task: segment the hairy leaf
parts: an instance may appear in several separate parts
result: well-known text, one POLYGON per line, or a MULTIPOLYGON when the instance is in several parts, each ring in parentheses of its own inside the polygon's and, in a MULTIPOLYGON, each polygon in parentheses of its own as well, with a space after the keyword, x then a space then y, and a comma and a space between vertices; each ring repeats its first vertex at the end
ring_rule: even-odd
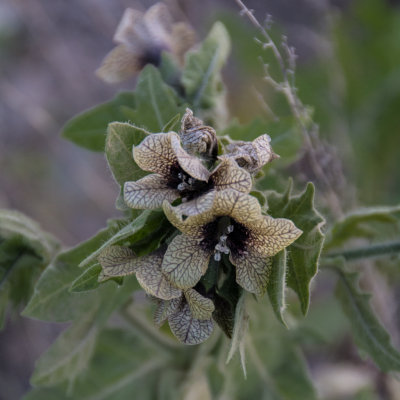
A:
POLYGON ((88 268, 79 276, 73 281, 69 290, 72 292, 83 292, 92 290, 98 288, 100 284, 99 281, 99 275, 102 270, 102 266, 97 263, 88 268))
POLYGON ((369 355, 372 359, 382 371, 400 371, 400 353, 390 344, 390 336, 383 326, 381 325, 370 304, 370 295, 359 290, 358 283, 359 278, 357 273, 347 271, 344 266, 343 261, 339 259, 335 270, 339 276, 339 280, 336 289, 336 295, 346 315, 349 320, 354 340, 359 348, 365 353, 369 355))
MULTIPOLYGON (((93 303, 98 303, 100 299, 109 297, 111 292, 117 289, 115 284, 111 282, 106 283, 94 291, 74 293, 69 291, 70 286, 82 273, 82 269, 77 266, 81 260, 100 246, 111 235, 118 229, 118 223, 109 225, 110 227, 101 231, 92 238, 72 249, 61 254, 45 269, 37 283, 32 297, 22 314, 25 316, 42 320, 56 322, 64 322, 77 318, 92 308, 93 303)), ((137 285, 135 279, 125 281, 123 287, 127 287, 133 283, 137 285)), ((108 306, 113 306, 113 302, 108 302, 108 306)))
POLYGON ((74 117, 66 123, 62 131, 62 136, 79 146, 94 151, 101 152, 105 150, 106 133, 108 124, 115 121, 125 122, 131 119, 133 110, 135 106, 135 100, 133 92, 122 92, 112 100, 89 109, 81 113, 74 117))
POLYGON ((126 181, 134 181, 146 175, 147 173, 138 167, 133 158, 132 151, 133 145, 137 146, 148 134, 148 132, 129 123, 113 122, 108 125, 105 149, 106 157, 114 178, 117 183, 122 187, 126 181))
POLYGON ((36 386, 52 386, 66 380, 73 382, 76 378, 87 366, 93 352, 98 331, 98 327, 94 323, 94 319, 98 305, 93 305, 92 310, 88 310, 85 315, 75 321, 67 330, 63 332, 51 346, 39 359, 36 363, 34 372, 31 379, 32 384, 36 386))
POLYGON ((296 196, 291 196, 291 191, 292 183, 290 182, 288 189, 283 195, 272 193, 268 196, 269 214, 275 217, 283 217, 292 220, 298 228, 302 230, 303 234, 293 244, 288 247, 288 278, 287 283, 297 294, 300 300, 302 312, 306 314, 309 306, 310 296, 310 285, 311 281, 318 271, 318 263, 324 239, 324 235, 321 230, 324 220, 314 206, 314 194, 315 190, 312 183, 309 182, 304 192, 296 196))
POLYGON ((151 213, 146 210, 140 214, 137 218, 128 224, 125 224, 121 229, 117 231, 110 237, 105 241, 101 243, 97 249, 96 249, 90 254, 82 261, 81 260, 80 266, 84 266, 99 256, 103 250, 112 245, 123 244, 125 240, 129 240, 133 243, 137 240, 141 239, 151 231, 151 227, 147 223, 149 217, 151 213))
POLYGON ((155 67, 149 65, 144 68, 139 77, 135 91, 136 108, 132 116, 132 121, 136 126, 140 126, 151 132, 162 132, 162 130, 171 120, 177 114, 183 112, 183 107, 180 106, 178 98, 174 90, 163 82, 160 73, 155 67))
POLYGON ((185 65, 182 77, 182 83, 185 89, 187 97, 195 109, 199 107, 207 109, 214 106, 218 95, 221 91, 222 84, 221 79, 221 70, 229 54, 230 48, 230 40, 228 32, 222 23, 216 21, 209 34, 199 49, 190 51, 186 54, 185 65))
POLYGON ((38 388, 33 390, 25 397, 26 400, 59 399, 73 398, 83 400, 123 400, 129 398, 139 398, 145 400, 151 400, 157 397, 157 382, 160 378, 158 373, 165 364, 165 359, 160 355, 155 358, 151 358, 149 349, 135 336, 126 330, 112 329, 106 329, 97 334, 97 338, 91 359, 87 368, 83 369, 77 377, 73 385, 59 384, 53 389, 38 388), (134 356, 126 356, 132 353, 134 348, 134 356))
POLYGON ((377 235, 372 228, 373 223, 379 223, 393 226, 396 232, 398 233, 400 226, 399 222, 400 210, 400 206, 387 207, 381 206, 383 207, 374 207, 361 209, 354 211, 335 223, 327 236, 325 247, 326 250, 336 247, 342 246, 345 242, 353 238, 367 237, 369 238, 377 235))
POLYGON ((181 115, 182 114, 178 113, 167 122, 164 126, 162 130, 162 132, 166 132, 173 131, 177 132, 178 131, 180 127, 181 115))
POLYGON ((17 211, 12 210, 0 209, 0 240, 12 236, 18 235, 22 246, 30 249, 39 257, 43 259, 44 263, 48 263, 57 251, 59 248, 59 244, 53 236, 43 231, 37 223, 30 218, 17 211))
POLYGON ((267 288, 267 292, 273 309, 275 314, 279 321, 285 324, 283 317, 283 313, 286 307, 285 300, 286 276, 286 271, 287 267, 286 263, 287 255, 285 248, 284 250, 277 254, 272 260, 271 272, 270 275, 267 288))
POLYGON ((242 295, 239 300, 236 307, 235 314, 235 319, 232 338, 230 347, 227 358, 226 362, 228 364, 238 350, 240 354, 241 366, 244 374, 246 377, 246 369, 245 360, 244 345, 245 337, 247 333, 249 316, 246 310, 246 293, 242 293, 242 295))
POLYGON ((33 291, 34 286, 42 271, 52 259, 59 248, 59 245, 53 237, 40 229, 39 225, 29 218, 18 212, 9 210, 0 210, 0 329, 3 327, 7 309, 10 304, 15 309, 21 306, 25 306, 33 291))

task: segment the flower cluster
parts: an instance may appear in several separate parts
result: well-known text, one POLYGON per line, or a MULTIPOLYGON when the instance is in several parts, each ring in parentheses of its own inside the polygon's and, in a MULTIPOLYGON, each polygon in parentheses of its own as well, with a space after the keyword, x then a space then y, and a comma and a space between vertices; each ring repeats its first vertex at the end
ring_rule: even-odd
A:
POLYGON ((134 182, 126 182, 124 188, 124 200, 129 207, 137 209, 154 209, 162 207, 167 219, 176 229, 172 235, 164 240, 156 251, 138 258, 130 248, 119 246, 111 246, 99 257, 104 277, 116 277, 134 274, 144 290, 156 300, 155 323, 160 325, 167 320, 174 335, 181 341, 188 344, 197 344, 208 338, 213 330, 213 321, 217 322, 229 336, 232 330, 224 321, 228 318, 229 302, 222 294, 224 286, 229 278, 238 291, 245 290, 261 297, 266 291, 273 256, 296 240, 302 233, 290 220, 273 218, 267 215, 256 198, 251 195, 253 175, 263 166, 277 157, 271 149, 269 135, 263 135, 251 142, 236 142, 224 147, 219 145, 215 131, 193 115, 192 111, 187 108, 179 133, 172 132, 150 134, 137 146, 133 147, 133 159, 139 167, 150 174, 134 182))

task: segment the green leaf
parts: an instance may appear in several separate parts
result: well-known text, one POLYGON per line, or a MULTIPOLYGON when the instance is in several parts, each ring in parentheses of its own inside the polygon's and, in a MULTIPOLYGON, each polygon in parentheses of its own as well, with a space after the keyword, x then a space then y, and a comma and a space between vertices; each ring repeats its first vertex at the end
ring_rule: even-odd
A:
POLYGON ((317 400, 317 396, 309 375, 307 369, 304 357, 298 348, 297 348, 288 340, 285 341, 286 347, 281 349, 280 360, 274 367, 271 372, 276 385, 277 390, 283 399, 300 400, 317 400))
POLYGON ((146 175, 147 173, 139 168, 133 159, 132 150, 133 145, 138 145, 148 134, 148 132, 129 123, 113 122, 108 125, 105 149, 106 157, 114 178, 117 183, 123 188, 124 183, 128 181, 135 181, 146 175))
POLYGON ((209 34, 199 49, 190 51, 186 54, 184 70, 182 76, 182 83, 185 89, 186 97, 196 110, 198 107, 206 109, 211 108, 216 104, 216 98, 222 92, 223 88, 221 77, 221 70, 226 61, 230 51, 230 40, 229 35, 224 25, 220 22, 216 22, 213 26, 209 34))
POLYGON ((393 226, 396 233, 398 233, 399 227, 400 205, 399 206, 387 207, 375 207, 360 209, 348 214, 342 219, 334 224, 327 236, 325 247, 326 250, 329 249, 342 246, 347 241, 351 239, 365 237, 370 238, 377 235, 376 231, 373 230, 373 225, 377 223, 381 224, 385 224, 386 230, 389 225, 393 226))
POLYGON ((315 191, 313 183, 308 183, 304 192, 296 196, 291 196, 292 181, 287 190, 282 196, 274 192, 268 196, 269 214, 274 217, 282 217, 292 220, 298 228, 302 230, 303 234, 291 245, 287 248, 288 252, 288 258, 287 262, 288 272, 287 284, 296 292, 300 300, 302 312, 306 314, 309 306, 310 296, 310 285, 311 281, 318 271, 318 263, 324 240, 324 235, 321 231, 321 228, 324 223, 324 219, 314 207, 314 193, 315 191))
POLYGON ((123 244, 127 241, 129 242, 129 245, 134 243, 142 239, 148 235, 152 231, 153 225, 147 223, 150 216, 154 223, 156 218, 155 216, 159 216, 163 213, 145 210, 134 220, 128 224, 124 226, 112 236, 107 240, 101 244, 98 248, 85 258, 80 264, 81 267, 86 265, 90 262, 96 259, 99 254, 106 248, 112 245, 123 244))
POLYGON ((0 239, 9 237, 19 235, 22 246, 30 249, 41 258, 42 258, 44 263, 48 263, 58 250, 59 248, 59 244, 53 236, 43 231, 37 223, 28 217, 17 211, 12 210, 0 209, 0 239))
POLYGON ((81 113, 74 117, 66 123, 62 131, 62 136, 79 146, 90 150, 100 152, 104 151, 105 145, 107 127, 109 123, 116 121, 124 122, 130 120, 132 116, 132 110, 135 106, 135 100, 133 92, 121 92, 112 100, 89 109, 81 113))
POLYGON ((75 321, 67 330, 63 332, 51 346, 39 359, 36 363, 34 372, 31 379, 31 383, 35 386, 53 386, 66 380, 71 384, 76 378, 87 366, 92 356, 99 328, 95 325, 94 320, 98 306, 94 305, 93 309, 86 312, 85 315, 75 321))
POLYGON ((8 306, 9 304, 15 309, 25 305, 32 294, 34 285, 42 271, 54 256, 59 247, 58 242, 50 235, 42 231, 37 223, 20 213, 15 211, 5 210, 0 210, 0 329, 3 327, 8 306))
POLYGON ((83 292, 92 290, 98 288, 100 284, 98 280, 100 274, 102 270, 102 266, 97 263, 88 268, 79 276, 72 282, 70 289, 71 292, 83 292))
POLYGON ((360 291, 358 284, 359 277, 357 273, 347 271, 342 260, 338 259, 335 269, 339 276, 339 280, 336 289, 336 295, 339 300, 344 312, 349 320, 354 340, 362 352, 368 354, 380 369, 385 372, 400 370, 400 353, 390 344, 390 336, 381 324, 372 309, 370 303, 370 295, 360 291))
POLYGON ((160 379, 160 372, 167 369, 166 359, 159 353, 156 358, 144 343, 129 331, 117 329, 106 329, 98 334, 92 358, 87 368, 80 373, 76 380, 74 385, 69 387, 69 396, 66 395, 68 388, 66 384, 60 384, 54 388, 34 388, 23 400, 47 400, 72 398, 82 400, 122 400, 138 398, 142 400, 152 400, 157 398, 158 388, 158 383, 160 379))
POLYGON ((161 132, 178 131, 180 127, 179 125, 181 120, 181 115, 182 114, 178 113, 167 122, 164 126, 161 132))
POLYGON ((59 255, 45 270, 42 274, 37 283, 32 297, 22 314, 24 316, 52 322, 63 322, 71 320, 81 315, 91 308, 91 302, 98 300, 97 295, 97 291, 81 293, 70 293, 69 289, 71 285, 82 273, 82 269, 77 266, 83 258, 90 254, 103 244, 108 238, 114 234, 117 228, 118 224, 113 222, 109 228, 104 229, 90 239, 74 248, 59 255))
POLYGON ((134 288, 137 287, 136 283, 134 279, 126 279, 122 287, 118 288, 113 284, 105 284, 98 290, 93 292, 90 298, 85 299, 90 306, 86 308, 85 312, 75 319, 72 325, 58 337, 47 352, 42 355, 36 364, 34 373, 32 377, 32 382, 34 385, 51 386, 64 381, 68 381, 69 389, 70 390, 76 379, 87 366, 92 356, 98 333, 104 326, 111 314, 125 303, 130 297, 134 288))
POLYGON ((267 292, 273 309, 276 316, 280 322, 286 325, 283 317, 283 313, 286 307, 285 299, 286 277, 286 270, 287 268, 286 263, 287 255, 285 249, 273 257, 271 272, 268 283, 267 292))
POLYGON ((246 367, 244 347, 244 343, 248 328, 248 324, 249 316, 246 310, 246 292, 243 292, 237 304, 235 312, 235 316, 233 332, 230 347, 227 358, 226 363, 230 363, 229 362, 237 351, 239 351, 240 355, 241 366, 245 377, 246 377, 246 367))
POLYGON ((221 286, 221 281, 217 286, 218 276, 218 268, 219 264, 212 259, 210 262, 207 273, 202 278, 201 282, 207 291, 216 285, 216 292, 214 298, 215 311, 213 313, 213 318, 229 339, 232 338, 234 328, 236 307, 243 291, 237 284, 236 281, 235 267, 230 262, 228 258, 224 255, 223 257, 224 269, 226 277, 221 286))
POLYGON ((9 296, 10 288, 9 283, 5 282, 1 284, 0 291, 0 330, 4 328, 6 315, 7 311, 8 301, 9 303, 9 296))
MULTIPOLYGON (((249 337, 246 343, 248 376, 246 386, 238 382, 237 389, 240 398, 259 398, 263 392, 265 399, 283 400, 316 400, 317 396, 309 375, 306 361, 296 343, 295 338, 297 331, 296 327, 290 330, 284 327, 273 315, 273 311, 269 305, 266 297, 256 300, 248 297, 248 309, 251 314, 249 337)), ((241 377, 237 371, 237 380, 241 377)))
POLYGON ((162 132, 163 127, 178 113, 182 113, 184 108, 178 105, 178 97, 173 89, 163 82, 160 73, 155 67, 149 65, 139 74, 137 85, 135 90, 136 108, 131 119, 136 126, 143 126, 147 130, 151 132, 162 132))

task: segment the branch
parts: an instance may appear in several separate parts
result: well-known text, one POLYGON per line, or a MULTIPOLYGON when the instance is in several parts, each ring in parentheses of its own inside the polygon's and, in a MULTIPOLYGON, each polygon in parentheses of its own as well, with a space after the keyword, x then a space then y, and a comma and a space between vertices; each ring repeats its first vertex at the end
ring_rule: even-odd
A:
POLYGON ((331 252, 327 254, 323 257, 323 261, 331 261, 328 259, 333 259, 339 257, 341 257, 348 261, 374 257, 381 256, 391 255, 395 253, 400 253, 400 241, 395 241, 391 242, 386 242, 358 248, 352 249, 347 249, 339 251, 331 252))
POLYGON ((136 314, 129 308, 130 304, 129 304, 120 311, 121 316, 130 324, 135 331, 140 334, 143 339, 148 341, 160 349, 165 351, 176 356, 178 352, 182 351, 182 347, 178 345, 174 342, 162 334, 146 321, 143 317, 136 314))
POLYGON ((286 99, 293 115, 301 131, 310 160, 313 171, 315 175, 325 186, 332 212, 338 217, 343 215, 340 199, 333 189, 330 181, 321 167, 319 163, 312 137, 312 133, 318 131, 318 126, 310 119, 310 127, 308 128, 304 121, 304 117, 307 111, 296 93, 296 89, 294 85, 295 62, 296 56, 293 47, 288 47, 285 36, 282 45, 283 49, 287 53, 288 63, 288 67, 286 66, 284 58, 281 52, 278 48, 266 29, 262 26, 254 15, 252 10, 248 9, 246 5, 240 0, 235 0, 241 10, 241 15, 247 16, 252 24, 257 28, 263 37, 264 41, 256 39, 264 50, 270 49, 278 63, 283 77, 283 82, 279 83, 269 74, 268 65, 264 65, 266 75, 265 80, 271 84, 277 91, 282 92, 286 99))

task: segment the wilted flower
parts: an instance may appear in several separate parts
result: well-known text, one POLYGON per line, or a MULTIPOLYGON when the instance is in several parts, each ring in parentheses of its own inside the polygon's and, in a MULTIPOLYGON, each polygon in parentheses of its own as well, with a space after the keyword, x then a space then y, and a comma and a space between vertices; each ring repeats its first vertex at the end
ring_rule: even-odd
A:
POLYGON ((204 125, 202 120, 194 117, 193 113, 188 107, 181 121, 181 130, 180 134, 183 147, 187 152, 194 155, 198 154, 206 158, 215 159, 218 151, 218 144, 215 130, 212 127, 204 125))
POLYGON ((238 141, 227 146, 227 156, 233 158, 238 164, 241 167, 252 173, 258 170, 266 164, 279 157, 279 156, 274 153, 270 144, 271 138, 266 134, 260 136, 251 142, 238 141))
POLYGON ((234 161, 228 158, 222 158, 221 163, 210 173, 198 158, 189 154, 182 148, 179 136, 174 132, 153 134, 145 138, 139 146, 134 147, 133 156, 136 163, 142 169, 153 173, 135 182, 126 182, 124 186, 124 200, 129 207, 139 209, 153 209, 161 206, 164 200, 171 202, 180 197, 182 201, 181 209, 188 215, 196 214, 205 210, 211 206, 215 191, 231 188, 246 193, 251 190, 252 182, 250 174, 236 165, 234 161))
POLYGON ((160 65, 162 51, 167 51, 173 54, 179 62, 182 62, 184 53, 194 44, 195 38, 194 32, 188 24, 181 22, 173 23, 171 16, 166 6, 160 2, 148 9, 146 13, 130 8, 126 9, 114 36, 114 41, 118 44, 105 58, 96 73, 100 78, 109 83, 116 83, 124 80, 134 75, 138 72, 147 64, 160 65))
POLYGON ((269 216, 262 215, 260 206, 256 198, 232 189, 227 189, 215 193, 212 207, 200 214, 183 218, 182 210, 172 206, 167 202, 163 202, 163 208, 168 220, 184 234, 175 237, 169 245, 162 263, 162 270, 173 285, 183 289, 193 287, 205 273, 208 267, 210 258, 213 254, 215 261, 220 261, 223 254, 229 254, 229 260, 236 268, 236 280, 238 284, 248 291, 260 295, 264 293, 267 286, 271 262, 271 257, 295 241, 302 233, 289 219, 275 219, 269 216))

